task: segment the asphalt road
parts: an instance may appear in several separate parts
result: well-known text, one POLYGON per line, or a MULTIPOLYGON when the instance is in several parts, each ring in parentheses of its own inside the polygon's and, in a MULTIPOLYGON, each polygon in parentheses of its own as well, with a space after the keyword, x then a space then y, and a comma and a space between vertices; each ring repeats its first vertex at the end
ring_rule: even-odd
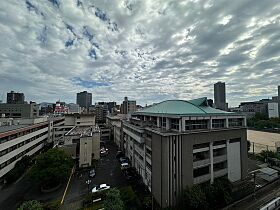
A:
POLYGON ((111 186, 111 187, 115 187, 119 188, 120 187, 127 186, 128 184, 120 169, 120 164, 115 157, 117 148, 113 143, 107 143, 107 147, 110 151, 108 155, 104 157, 101 157, 96 166, 96 175, 93 179, 89 177, 89 170, 84 171, 81 173, 77 174, 76 172, 70 183, 69 188, 65 197, 65 204, 70 203, 80 199, 80 197, 88 193, 95 186, 101 184, 107 184, 111 186), (89 187, 86 183, 87 180, 91 180, 89 187), (79 175, 82 174, 82 176, 79 175))
POLYGON ((66 183, 63 184, 57 191, 49 193, 41 193, 40 188, 33 183, 29 181, 27 177, 24 177, 24 178, 17 182, 0 190, 0 210, 14 210, 21 205, 21 203, 27 200, 38 200, 42 202, 47 202, 58 199, 61 199, 64 189, 66 183))

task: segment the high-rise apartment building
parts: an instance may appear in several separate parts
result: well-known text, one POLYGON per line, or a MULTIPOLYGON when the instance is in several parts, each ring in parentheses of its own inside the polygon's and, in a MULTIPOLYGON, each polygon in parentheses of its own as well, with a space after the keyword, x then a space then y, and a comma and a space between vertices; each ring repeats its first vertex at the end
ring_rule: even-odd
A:
POLYGON ((136 105, 136 101, 131 101, 127 99, 129 98, 125 97, 123 103, 121 105, 121 114, 131 114, 136 111, 137 107, 136 105))
POLYGON ((228 106, 227 108, 226 97, 226 90, 225 83, 223 82, 219 82, 214 84, 214 102, 215 108, 222 110, 227 110, 228 106))
POLYGON ((13 91, 9 92, 11 93, 7 93, 7 104, 24 104, 24 98, 25 100, 24 93, 17 93, 13 91))
POLYGON ((107 104, 102 104, 104 105, 98 104, 96 104, 94 108, 94 112, 96 116, 96 121, 99 123, 105 123, 106 121, 106 117, 108 113, 108 108, 107 104))
POLYGON ((226 177, 233 182, 243 179, 247 176, 247 144, 246 117, 240 114, 228 112, 212 108, 207 104, 207 98, 202 98, 189 101, 177 100, 164 101, 142 109, 133 113, 131 119, 122 121, 123 136, 119 145, 123 145, 123 149, 132 164, 143 178, 143 182, 147 185, 158 204, 163 208, 174 205, 179 195, 185 187, 208 182, 209 183, 215 182, 215 179, 219 177, 226 177))
POLYGON ((88 93, 87 91, 82 91, 84 92, 77 93, 77 97, 76 104, 78 104, 80 107, 88 109, 90 105, 91 107, 92 103, 92 93, 88 93))

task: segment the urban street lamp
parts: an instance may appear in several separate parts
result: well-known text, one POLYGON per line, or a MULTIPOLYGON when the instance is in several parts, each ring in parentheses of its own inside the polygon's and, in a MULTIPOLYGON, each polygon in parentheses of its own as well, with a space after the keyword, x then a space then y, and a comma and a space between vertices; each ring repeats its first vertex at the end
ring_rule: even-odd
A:
POLYGON ((91 181, 92 180, 87 180, 86 183, 88 187, 88 195, 89 193, 89 188, 91 181))

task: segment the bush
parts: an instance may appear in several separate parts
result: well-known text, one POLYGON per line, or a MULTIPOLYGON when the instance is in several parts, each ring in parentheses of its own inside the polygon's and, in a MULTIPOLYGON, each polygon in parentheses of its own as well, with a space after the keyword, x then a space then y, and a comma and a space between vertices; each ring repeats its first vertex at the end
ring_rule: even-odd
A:
POLYGON ((30 200, 32 201, 26 201, 16 210, 44 210, 43 207, 41 203, 35 200, 30 200))
POLYGON ((44 204, 43 208, 44 206, 44 210, 58 210, 60 207, 60 201, 58 200, 56 201, 54 201, 44 204))
POLYGON ((120 191, 114 188, 112 188, 107 192, 105 201, 104 202, 104 209, 109 210, 124 210, 124 205, 122 199, 121 201, 120 191))
POLYGON ((200 185, 195 185, 192 187, 186 187, 179 199, 177 209, 203 210, 204 209, 216 209, 225 205, 232 201, 232 185, 228 179, 226 178, 217 178, 219 179, 215 179, 214 183, 210 185, 209 183, 205 183, 200 185))
POLYGON ((121 197, 125 205, 125 209, 130 210, 134 210, 143 209, 140 201, 134 192, 131 186, 129 186, 120 189, 121 197))
POLYGON ((15 181, 21 177, 31 164, 31 157, 29 156, 23 156, 22 159, 17 162, 16 163, 13 169, 7 173, 6 178, 7 183, 11 183, 15 181))

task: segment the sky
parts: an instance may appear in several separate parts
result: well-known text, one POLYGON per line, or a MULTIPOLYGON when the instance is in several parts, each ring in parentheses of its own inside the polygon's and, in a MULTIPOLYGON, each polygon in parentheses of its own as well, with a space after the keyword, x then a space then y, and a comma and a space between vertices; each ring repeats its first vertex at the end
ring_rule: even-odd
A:
POLYGON ((54 102, 58 100, 75 103, 77 92, 87 90, 93 94, 93 103, 100 101, 122 101, 125 96, 143 105, 170 99, 191 99, 201 97, 213 98, 213 84, 219 81, 226 82, 228 106, 236 106, 242 101, 248 101, 271 97, 277 95, 277 85, 280 85, 280 0, 274 0, 171 0, 31 0, 0 1, 0 99, 6 100, 6 93, 12 90, 25 93, 26 100, 54 102))

